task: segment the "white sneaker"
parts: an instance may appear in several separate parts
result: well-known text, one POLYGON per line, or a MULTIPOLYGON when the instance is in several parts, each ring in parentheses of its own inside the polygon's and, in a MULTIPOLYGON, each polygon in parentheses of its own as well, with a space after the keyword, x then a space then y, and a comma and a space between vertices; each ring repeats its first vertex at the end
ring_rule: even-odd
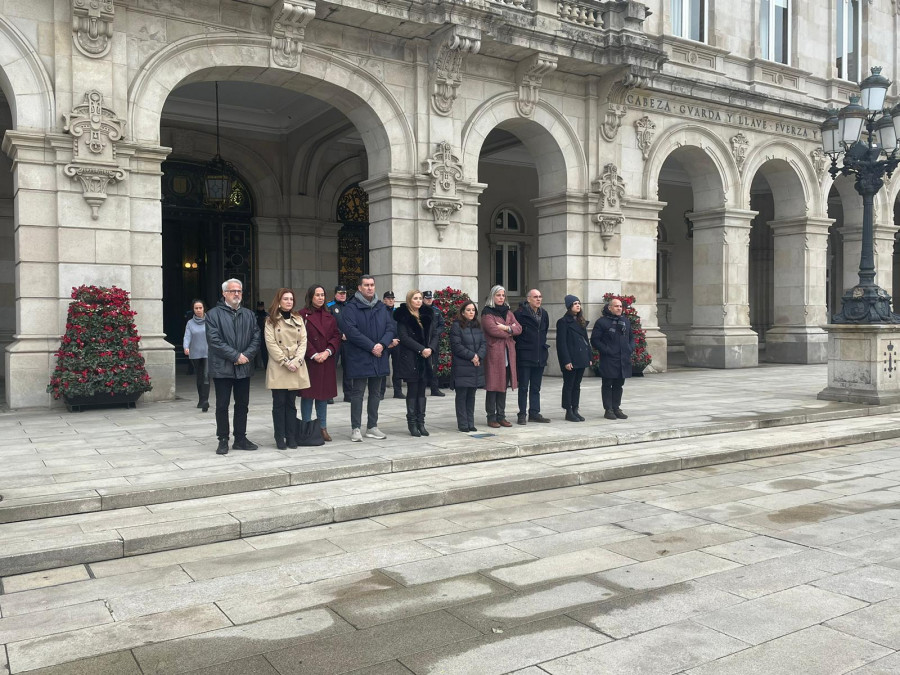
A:
POLYGON ((362 436, 360 428, 354 428, 352 431, 350 440, 353 442, 362 442, 362 436))
POLYGON ((383 433, 376 427, 368 428, 365 434, 366 437, 375 439, 382 440, 388 437, 383 433))

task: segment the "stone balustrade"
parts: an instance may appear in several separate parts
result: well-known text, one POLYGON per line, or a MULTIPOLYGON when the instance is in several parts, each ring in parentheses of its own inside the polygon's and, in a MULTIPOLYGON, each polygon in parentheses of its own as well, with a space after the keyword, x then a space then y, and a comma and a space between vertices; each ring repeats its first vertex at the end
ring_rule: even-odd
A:
POLYGON ((576 24, 590 28, 603 28, 603 22, 599 8, 576 2, 569 2, 564 0, 558 3, 558 15, 561 20, 576 24))

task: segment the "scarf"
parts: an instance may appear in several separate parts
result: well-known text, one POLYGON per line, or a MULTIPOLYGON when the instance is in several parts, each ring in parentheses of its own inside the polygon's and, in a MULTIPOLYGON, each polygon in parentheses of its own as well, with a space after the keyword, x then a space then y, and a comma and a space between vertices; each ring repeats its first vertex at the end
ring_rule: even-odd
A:
POLYGON ((377 294, 376 294, 371 301, 366 299, 364 295, 359 291, 357 291, 354 296, 357 300, 372 310, 379 301, 377 294))

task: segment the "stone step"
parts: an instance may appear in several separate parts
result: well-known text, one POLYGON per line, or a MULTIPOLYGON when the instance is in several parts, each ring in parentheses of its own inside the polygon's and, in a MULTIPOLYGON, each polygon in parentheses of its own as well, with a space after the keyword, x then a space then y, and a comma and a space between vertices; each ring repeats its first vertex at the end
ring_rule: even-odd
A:
POLYGON ((521 448, 511 457, 393 471, 338 477, 320 482, 291 484, 291 478, 255 490, 171 501, 162 500, 136 506, 123 502, 112 509, 0 524, 0 577, 136 555, 394 513, 517 494, 627 478, 900 437, 900 414, 859 416, 849 426, 844 419, 813 423, 760 425, 757 419, 755 428, 700 435, 682 433, 674 438, 612 443, 598 447, 546 450, 525 455, 521 448))
MULTIPOLYGON (((731 421, 697 422, 646 431, 612 430, 594 436, 512 443, 498 435, 461 437, 458 446, 448 442, 447 447, 426 446, 410 453, 393 455, 390 459, 345 459, 337 461, 317 461, 314 450, 300 449, 296 465, 254 470, 242 465, 197 468, 195 477, 177 478, 167 473, 150 476, 137 476, 132 483, 121 477, 91 477, 79 482, 58 483, 28 473, 29 486, 4 490, 0 502, 0 524, 182 501, 370 476, 374 476, 505 459, 678 439, 889 414, 900 411, 900 406, 861 406, 848 409, 828 409, 797 414, 737 415, 731 421)), ((247 452, 247 465, 262 454, 247 452)))

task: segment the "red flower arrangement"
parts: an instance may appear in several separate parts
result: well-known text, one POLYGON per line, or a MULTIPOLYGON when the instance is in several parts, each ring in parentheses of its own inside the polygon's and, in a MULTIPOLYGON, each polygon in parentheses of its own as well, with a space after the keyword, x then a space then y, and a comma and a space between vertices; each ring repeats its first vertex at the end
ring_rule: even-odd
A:
MULTIPOLYGON (((653 360, 647 347, 646 336, 641 324, 641 319, 633 305, 636 299, 632 295, 624 296, 613 293, 605 293, 603 297, 604 304, 608 304, 613 299, 619 299, 623 306, 623 315, 629 319, 635 339, 635 349, 632 355, 632 367, 635 372, 642 372, 653 360)), ((592 355, 591 367, 596 372, 599 367, 599 355, 594 348, 592 355)))
POLYGON ((62 336, 59 350, 55 353, 57 364, 47 388, 55 399, 107 394, 111 396, 126 393, 143 393, 151 390, 150 377, 146 371, 144 359, 138 348, 140 340, 133 318, 136 313, 131 310, 128 292, 114 286, 109 288, 83 285, 73 288, 67 316, 66 333, 62 336))
POLYGON ((458 289, 454 289, 448 286, 444 289, 433 292, 434 306, 438 307, 444 317, 444 327, 439 340, 439 354, 437 370, 437 377, 443 379, 449 379, 452 374, 452 357, 449 340, 449 333, 451 324, 458 314, 463 304, 470 300, 469 296, 458 289))

